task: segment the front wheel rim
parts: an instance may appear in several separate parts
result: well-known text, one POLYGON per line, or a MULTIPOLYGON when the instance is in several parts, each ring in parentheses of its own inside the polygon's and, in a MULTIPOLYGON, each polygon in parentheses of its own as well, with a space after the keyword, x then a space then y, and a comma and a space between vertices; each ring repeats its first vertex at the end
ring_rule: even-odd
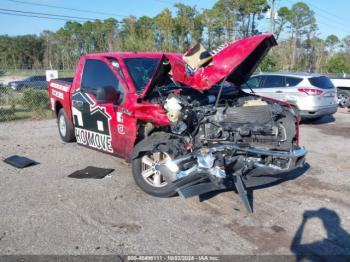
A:
POLYGON ((61 115, 59 119, 59 129, 62 136, 65 137, 67 132, 67 127, 65 119, 63 115, 61 115))
POLYGON ((157 164, 158 164, 165 161, 170 160, 170 156, 167 153, 163 152, 156 152, 150 154, 144 155, 141 159, 141 175, 145 182, 153 187, 162 188, 160 187, 164 187, 168 184, 167 183, 163 175, 155 168, 157 164))

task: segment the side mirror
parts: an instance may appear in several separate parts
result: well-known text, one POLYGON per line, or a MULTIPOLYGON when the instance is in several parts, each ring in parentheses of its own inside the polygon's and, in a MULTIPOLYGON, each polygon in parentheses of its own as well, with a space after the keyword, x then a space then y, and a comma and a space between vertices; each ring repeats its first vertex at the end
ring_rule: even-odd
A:
POLYGON ((103 87, 98 87, 96 90, 96 99, 98 103, 103 103, 101 104, 107 103, 111 103, 116 104, 120 97, 120 93, 112 86, 105 86, 103 87))

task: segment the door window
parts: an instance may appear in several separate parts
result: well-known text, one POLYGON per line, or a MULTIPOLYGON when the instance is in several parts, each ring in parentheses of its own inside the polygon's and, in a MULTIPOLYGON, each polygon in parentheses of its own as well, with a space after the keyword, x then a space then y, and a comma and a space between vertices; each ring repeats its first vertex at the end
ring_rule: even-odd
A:
POLYGON ((292 77, 285 77, 285 86, 288 87, 293 87, 297 85, 303 80, 302 78, 292 77))
POLYGON ((46 81, 46 76, 38 76, 37 79, 39 81, 46 81))
POLYGON ((246 83, 242 85, 243 87, 254 88, 259 88, 261 84, 263 78, 260 76, 256 76, 258 77, 253 77, 248 80, 247 83, 246 83))
POLYGON ((283 77, 281 76, 276 76, 272 75, 270 76, 266 76, 265 79, 263 86, 263 87, 268 88, 283 87, 284 85, 283 77))
POLYGON ((117 71, 120 76, 122 79, 123 80, 126 82, 125 77, 119 63, 117 59, 113 58, 108 58, 109 61, 112 65, 117 71))
POLYGON ((98 87, 110 87, 110 86, 114 87, 117 91, 121 92, 121 86, 120 82, 113 72, 106 63, 100 60, 90 59, 85 62, 82 78, 81 87, 84 91, 86 91, 91 93, 96 96, 96 91, 98 87))
POLYGON ((44 76, 34 76, 30 78, 29 77, 30 81, 45 81, 46 79, 46 77, 44 76))

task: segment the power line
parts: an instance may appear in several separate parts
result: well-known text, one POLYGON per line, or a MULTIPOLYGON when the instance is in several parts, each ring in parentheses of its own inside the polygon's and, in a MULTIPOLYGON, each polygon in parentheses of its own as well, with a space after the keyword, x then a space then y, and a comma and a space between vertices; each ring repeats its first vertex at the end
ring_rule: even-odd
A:
MULTIPOLYGON (((92 20, 100 20, 102 19, 92 18, 83 17, 71 16, 61 15, 49 13, 33 12, 25 11, 10 9, 4 9, 0 8, 0 14, 3 14, 17 16, 29 17, 40 18, 51 19, 56 20, 67 21, 86 22, 92 20)), ((128 24, 124 21, 116 21, 117 24, 128 24)))
MULTIPOLYGON (((322 22, 318 21, 317 23, 327 27, 330 28, 334 29, 334 27, 336 26, 332 25, 322 22)), ((350 34, 348 30, 346 33, 345 31, 346 34, 350 34)), ((344 32, 344 29, 341 30, 344 32)), ((346 29, 349 30, 349 28, 346 29)), ((338 29, 340 29, 339 27, 338 29)))
POLYGON ((338 20, 343 22, 346 21, 350 23, 350 20, 348 20, 335 14, 333 14, 330 12, 320 8, 315 5, 310 3, 306 1, 303 2, 305 2, 314 8, 333 18, 339 19, 338 20))
POLYGON ((318 14, 318 16, 323 18, 327 19, 327 20, 326 24, 325 22, 320 22, 320 20, 317 21, 317 23, 325 25, 329 27, 330 28, 336 28, 342 30, 342 31, 349 30, 349 26, 348 25, 339 23, 335 21, 329 21, 331 20, 327 17, 320 14, 318 14))
MULTIPOLYGON (((66 19, 63 17, 70 18, 72 17, 70 16, 64 16, 53 14, 40 13, 32 12, 28 12, 16 10, 2 9, 0 9, 0 14, 10 15, 17 16, 29 17, 38 18, 42 18, 55 20, 68 21, 82 22, 86 22, 90 20, 102 20, 100 19, 87 19, 76 17, 74 18, 76 19, 66 19)), ((116 21, 117 24, 125 24, 125 22, 123 21, 116 21)))
MULTIPOLYGON (((46 18, 50 18, 48 17, 55 18, 70 18, 68 19, 60 19, 66 21, 72 20, 77 21, 79 21, 77 20, 84 22, 92 20, 100 20, 102 19, 94 18, 82 17, 72 16, 62 15, 50 13, 32 12, 19 10, 9 9, 4 9, 0 8, 0 12, 1 10, 3 14, 5 12, 11 12, 5 14, 9 14, 11 13, 20 15, 21 14, 26 14, 26 16, 31 17, 43 16, 46 18)), ((126 23, 122 21, 117 21, 115 22, 121 24, 126 23)))
POLYGON ((0 8, 1 11, 11 12, 27 14, 37 15, 52 16, 56 17, 69 18, 83 20, 97 20, 96 18, 92 18, 82 17, 72 16, 60 15, 48 13, 33 12, 17 10, 9 9, 4 9, 0 8))
MULTIPOLYGON (((0 8, 0 14, 10 15, 15 16, 30 17, 37 18, 50 19, 55 20, 68 21, 85 22, 91 20, 100 20, 96 18, 82 17, 74 16, 60 15, 51 13, 33 12, 18 10, 10 9, 6 9, 0 8)), ((238 30, 226 28, 215 28, 207 31, 214 32, 229 32, 234 33, 241 32, 238 30)), ((116 21, 116 23, 121 24, 126 24, 126 22, 122 21, 116 21)), ((10 1, 14 1, 16 0, 12 0, 10 1)))
POLYGON ((83 9, 79 9, 67 7, 61 6, 44 4, 31 2, 26 1, 12 0, 6 0, 8 1, 16 3, 20 3, 22 4, 39 6, 53 8, 67 10, 75 11, 79 12, 90 13, 106 15, 117 16, 121 17, 125 17, 127 16, 119 14, 113 13, 103 12, 91 10, 83 9))
MULTIPOLYGON (((348 25, 340 23, 336 21, 329 21, 332 20, 328 17, 318 13, 317 16, 327 19, 327 23, 322 22, 318 21, 316 22, 319 24, 321 24, 329 28, 336 28, 343 31, 345 30, 349 30, 349 29, 348 25)), ((289 0, 285 0, 288 2, 292 4, 296 4, 295 3, 289 0)), ((337 17, 338 16, 332 15, 330 16, 333 18, 337 17)), ((318 9, 320 8, 315 8, 318 9)))
POLYGON ((0 14, 2 14, 16 16, 28 17, 39 18, 55 20, 65 21, 69 21, 82 22, 78 20, 67 19, 55 17, 40 16, 32 15, 20 14, 16 13, 12 13, 4 12, 0 11, 0 14))

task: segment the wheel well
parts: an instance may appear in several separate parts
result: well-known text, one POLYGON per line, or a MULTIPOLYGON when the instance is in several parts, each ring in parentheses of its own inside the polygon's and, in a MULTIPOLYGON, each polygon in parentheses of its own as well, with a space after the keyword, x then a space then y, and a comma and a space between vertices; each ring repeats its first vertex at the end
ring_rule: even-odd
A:
POLYGON ((57 118, 58 116, 59 110, 64 107, 62 105, 60 102, 56 102, 55 107, 55 113, 57 118))
POLYGON ((337 87, 337 89, 344 91, 350 91, 350 87, 345 87, 339 86, 341 87, 337 87))

